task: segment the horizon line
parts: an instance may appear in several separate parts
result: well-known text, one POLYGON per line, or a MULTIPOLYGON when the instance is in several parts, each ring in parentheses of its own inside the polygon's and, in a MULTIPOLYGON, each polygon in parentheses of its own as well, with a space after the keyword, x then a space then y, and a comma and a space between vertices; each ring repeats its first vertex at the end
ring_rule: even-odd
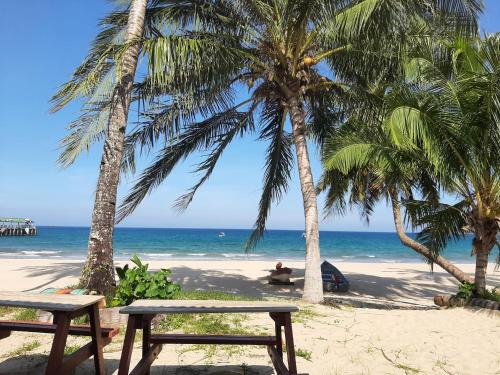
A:
MULTIPOLYGON (((237 230, 252 231, 252 228, 235 228, 213 227, 160 227, 126 226, 115 226, 115 229, 160 229, 201 230, 237 230)), ((336 232, 359 233, 396 233, 396 231, 372 231, 350 230, 318 230, 321 232, 336 232)), ((49 227, 72 228, 90 228, 90 226, 80 225, 37 225, 37 227, 49 227)), ((269 228, 265 231, 300 231, 304 232, 304 229, 285 229, 269 228)), ((416 232, 406 232, 409 233, 418 233, 416 232)))

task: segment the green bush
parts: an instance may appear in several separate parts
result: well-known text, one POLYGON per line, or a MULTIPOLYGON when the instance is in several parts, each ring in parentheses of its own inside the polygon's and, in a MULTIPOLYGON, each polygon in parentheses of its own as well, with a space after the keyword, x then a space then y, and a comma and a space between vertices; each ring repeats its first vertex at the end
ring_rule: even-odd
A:
POLYGON ((490 290, 486 290, 484 295, 483 298, 497 302, 500 302, 500 293, 497 289, 493 288, 490 292, 490 290))
POLYGON ((465 281, 459 285, 459 290, 457 294, 458 297, 467 299, 467 300, 473 297, 475 292, 475 285, 476 284, 465 281))
POLYGON ((116 266, 116 271, 119 278, 119 282, 112 302, 112 306, 122 306, 127 305, 138 299, 172 299, 180 290, 180 286, 168 280, 171 273, 169 269, 162 269, 157 272, 151 274, 148 270, 148 264, 143 264, 135 254, 131 261, 136 265, 131 268, 127 264, 122 268, 116 266))
POLYGON ((478 296, 475 290, 475 283, 464 282, 459 285, 459 290, 457 296, 461 298, 468 299, 475 297, 479 297, 485 299, 500 302, 500 293, 494 287, 491 291, 487 289, 485 290, 484 295, 478 296))

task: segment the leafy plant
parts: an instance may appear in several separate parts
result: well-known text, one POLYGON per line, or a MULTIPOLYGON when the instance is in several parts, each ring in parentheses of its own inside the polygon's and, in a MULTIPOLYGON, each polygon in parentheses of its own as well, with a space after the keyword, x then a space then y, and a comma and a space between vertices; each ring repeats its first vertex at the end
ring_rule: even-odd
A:
POLYGON ((474 296, 475 290, 475 283, 464 282, 463 283, 459 285, 459 290, 457 294, 457 296, 461 298, 469 299, 474 296))
POLYGON ((171 274, 171 270, 163 269, 157 272, 151 274, 148 270, 148 264, 143 264, 135 254, 131 259, 135 266, 131 268, 128 264, 121 268, 116 266, 116 271, 119 278, 119 282, 112 303, 113 306, 120 306, 127 305, 138 299, 172 299, 180 290, 180 286, 168 280, 168 278, 171 274))
POLYGON ((486 289, 484 294, 482 297, 486 299, 498 302, 500 302, 500 293, 497 288, 493 288, 491 291, 486 289))

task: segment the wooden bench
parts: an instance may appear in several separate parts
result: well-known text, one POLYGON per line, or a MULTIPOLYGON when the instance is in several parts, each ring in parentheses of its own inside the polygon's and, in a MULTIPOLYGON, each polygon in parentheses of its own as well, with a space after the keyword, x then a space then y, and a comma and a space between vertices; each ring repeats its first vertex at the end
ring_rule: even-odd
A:
POLYGON ((141 328, 143 332, 142 358, 130 374, 148 374, 152 364, 161 351, 163 344, 207 344, 230 345, 261 345, 266 346, 277 374, 282 375, 297 375, 297 371, 291 319, 291 313, 299 310, 296 305, 272 302, 236 301, 177 300, 173 301, 161 300, 141 300, 121 309, 120 313, 129 315, 118 375, 124 375, 129 374, 130 364, 136 330, 141 328), (209 313, 263 313, 268 313, 275 323, 275 336, 219 335, 164 334, 151 334, 151 322, 155 315, 162 314, 194 313, 198 314, 209 313), (283 347, 282 326, 284 331, 288 367, 284 364, 282 345, 283 347))
POLYGON ((51 312, 53 316, 53 324, 28 321, 0 321, 0 339, 8 337, 12 331, 47 333, 54 334, 54 338, 49 356, 45 374, 55 375, 71 373, 76 366, 93 355, 96 374, 105 374, 104 361, 102 350, 104 346, 110 343, 112 338, 118 333, 118 328, 101 327, 99 319, 99 306, 104 300, 104 296, 60 295, 41 294, 18 292, 0 292, 0 306, 33 308, 51 312), (75 352, 65 357, 64 351, 68 335, 89 336, 92 340, 75 352), (89 314, 90 326, 70 325, 71 320, 85 314, 89 314))

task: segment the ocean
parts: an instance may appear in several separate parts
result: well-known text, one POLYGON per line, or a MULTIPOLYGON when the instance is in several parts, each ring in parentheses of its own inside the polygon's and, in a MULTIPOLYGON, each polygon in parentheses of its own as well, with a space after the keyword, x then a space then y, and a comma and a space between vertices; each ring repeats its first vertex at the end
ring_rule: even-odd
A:
MULTIPOLYGON (((201 259, 206 260, 217 259, 290 260, 305 259, 305 241, 302 231, 290 230, 268 230, 263 240, 250 253, 245 253, 245 243, 251 231, 236 229, 178 229, 156 228, 116 228, 114 242, 115 258, 120 259, 129 259, 134 253, 145 259, 201 259), (223 237, 219 236, 220 232, 225 233, 223 237)), ((322 258, 332 261, 385 262, 407 262, 422 261, 422 257, 410 249, 403 246, 395 233, 322 231, 320 235, 321 253, 322 258)), ((27 237, 0 237, 0 257, 33 258, 72 258, 83 259, 86 254, 89 227, 60 227, 38 226, 38 236, 27 237)), ((473 262, 470 252, 472 238, 470 237, 449 244, 443 255, 456 262, 473 262)))

